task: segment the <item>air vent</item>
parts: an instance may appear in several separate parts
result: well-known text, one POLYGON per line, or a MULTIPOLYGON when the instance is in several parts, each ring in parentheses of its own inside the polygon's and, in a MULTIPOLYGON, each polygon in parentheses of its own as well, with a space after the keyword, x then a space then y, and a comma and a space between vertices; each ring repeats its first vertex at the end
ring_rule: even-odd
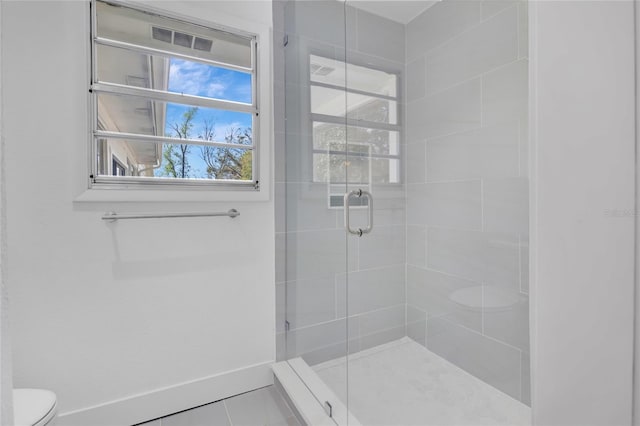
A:
POLYGON ((210 52, 212 47, 212 40, 205 39, 198 37, 196 37, 194 43, 193 48, 197 50, 205 51, 210 52))
POLYGON ((190 35, 178 32, 174 32, 174 44, 177 45, 189 48, 193 47, 192 46, 193 41, 194 37, 190 35))
POLYGON ((319 65, 320 64, 311 63, 310 66, 310 75, 326 76, 335 71, 335 68, 319 65))
POLYGON ((152 27, 152 38, 164 42, 196 50, 210 52, 214 41, 203 38, 197 36, 159 27, 152 27))
POLYGON ((172 33, 174 33, 170 30, 156 27, 152 27, 152 37, 157 40, 169 43, 172 43, 172 33))

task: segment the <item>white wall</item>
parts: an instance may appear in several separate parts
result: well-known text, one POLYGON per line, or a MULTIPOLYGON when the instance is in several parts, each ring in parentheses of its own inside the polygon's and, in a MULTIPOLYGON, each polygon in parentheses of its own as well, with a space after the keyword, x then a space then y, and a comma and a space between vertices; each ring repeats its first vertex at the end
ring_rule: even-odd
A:
MULTIPOLYGON (((263 202, 176 203, 73 202, 84 165, 82 153, 87 144, 87 2, 3 2, 2 29, 2 79, 5 126, 7 194, 8 287, 12 300, 12 324, 15 386, 49 388, 58 394, 59 410, 64 416, 61 424, 131 424, 270 383, 268 363, 274 360, 274 222, 272 197, 263 202), (233 207, 242 212, 240 218, 207 218, 133 221, 108 224, 99 219, 105 211, 173 211, 226 210, 233 207), (171 387, 182 384, 181 391, 173 394, 171 387)), ((235 25, 247 20, 268 31, 271 21, 271 2, 152 2, 156 6, 203 20, 224 18, 235 25)), ((263 142, 263 155, 272 158, 269 140, 263 142)))
POLYGON ((633 3, 629 1, 605 1, 549 2, 534 2, 531 12, 531 68, 533 105, 532 118, 533 137, 532 198, 532 308, 533 388, 532 401, 535 425, 628 425, 631 420, 634 253, 634 41, 633 3))

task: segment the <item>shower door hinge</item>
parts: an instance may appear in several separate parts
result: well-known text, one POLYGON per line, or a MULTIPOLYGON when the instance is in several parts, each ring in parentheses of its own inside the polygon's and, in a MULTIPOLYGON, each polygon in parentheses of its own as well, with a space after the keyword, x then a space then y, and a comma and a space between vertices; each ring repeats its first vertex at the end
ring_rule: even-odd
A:
POLYGON ((288 35, 285 34, 283 38, 283 45, 285 48, 288 44, 288 35))
POLYGON ((290 331, 290 325, 289 321, 285 320, 285 324, 284 325, 285 331, 290 331))
POLYGON ((325 401, 325 411, 330 418, 333 418, 333 414, 332 405, 327 401, 325 401))

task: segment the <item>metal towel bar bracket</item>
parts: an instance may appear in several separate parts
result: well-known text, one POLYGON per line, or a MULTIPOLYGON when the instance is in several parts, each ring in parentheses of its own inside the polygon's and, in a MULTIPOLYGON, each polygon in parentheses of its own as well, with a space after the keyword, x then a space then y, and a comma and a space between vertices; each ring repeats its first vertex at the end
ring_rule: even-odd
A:
POLYGON ((241 214, 235 209, 231 209, 226 212, 204 212, 182 213, 162 213, 140 214, 119 214, 115 212, 108 212, 103 215, 101 219, 112 222, 125 219, 138 219, 161 218, 175 218, 198 217, 210 217, 227 216, 233 219, 241 214))

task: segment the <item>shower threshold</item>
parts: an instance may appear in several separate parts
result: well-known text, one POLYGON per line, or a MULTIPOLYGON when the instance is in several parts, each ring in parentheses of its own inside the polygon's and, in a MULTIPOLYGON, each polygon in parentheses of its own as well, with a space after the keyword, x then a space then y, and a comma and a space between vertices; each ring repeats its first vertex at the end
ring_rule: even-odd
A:
POLYGON ((345 415, 349 415, 348 425, 361 424, 369 426, 450 425, 531 425, 531 411, 528 406, 484 382, 430 351, 407 336, 395 341, 349 355, 347 372, 347 360, 343 357, 309 367, 300 357, 289 361, 291 367, 316 397, 318 401, 330 398, 340 406, 339 411, 346 410, 347 400, 347 373, 348 379, 348 411, 333 419, 337 425, 347 425, 345 415))

